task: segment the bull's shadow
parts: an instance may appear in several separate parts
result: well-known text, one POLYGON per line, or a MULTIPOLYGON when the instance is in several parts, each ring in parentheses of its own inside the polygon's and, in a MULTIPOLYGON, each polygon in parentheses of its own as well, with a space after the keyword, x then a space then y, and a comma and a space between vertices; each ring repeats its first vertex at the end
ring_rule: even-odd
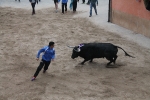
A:
POLYGON ((103 67, 108 68, 118 68, 128 65, 124 62, 121 62, 119 61, 116 63, 115 64, 113 63, 109 65, 107 65, 108 61, 107 63, 106 59, 101 59, 99 62, 99 59, 93 59, 95 60, 91 62, 89 61, 83 64, 81 62, 79 63, 74 67, 79 68, 90 66, 92 66, 92 68, 105 68, 103 67))
POLYGON ((108 65, 107 64, 106 60, 105 62, 98 62, 96 61, 90 62, 91 61, 87 62, 84 64, 79 63, 74 67, 77 68, 88 67, 86 66, 90 67, 95 68, 119 68, 125 66, 126 66, 126 64, 122 62, 117 62, 116 64, 112 64, 108 65))

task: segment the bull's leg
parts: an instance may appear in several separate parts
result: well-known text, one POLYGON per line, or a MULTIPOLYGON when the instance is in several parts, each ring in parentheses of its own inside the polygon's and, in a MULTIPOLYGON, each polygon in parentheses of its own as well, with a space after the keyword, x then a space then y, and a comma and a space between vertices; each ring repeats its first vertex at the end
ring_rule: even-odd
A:
POLYGON ((87 61, 89 60, 85 59, 83 60, 85 61, 81 62, 82 65, 87 61))
POLYGON ((114 57, 113 63, 115 64, 115 62, 118 56, 116 54, 114 57))
POLYGON ((82 65, 87 61, 83 60, 85 61, 81 62, 82 65))
POLYGON ((91 59, 90 62, 93 62, 93 59, 91 59))
POLYGON ((107 63, 107 65, 109 65, 114 61, 109 61, 111 62, 107 63))
POLYGON ((107 65, 109 65, 114 61, 112 57, 107 57, 105 58, 111 62, 107 63, 107 65))

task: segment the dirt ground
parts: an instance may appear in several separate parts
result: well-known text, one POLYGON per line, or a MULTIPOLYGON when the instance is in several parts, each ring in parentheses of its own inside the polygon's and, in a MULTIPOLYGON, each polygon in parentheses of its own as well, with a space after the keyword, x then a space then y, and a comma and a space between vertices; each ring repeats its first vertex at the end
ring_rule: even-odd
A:
POLYGON ((85 18, 74 18, 72 12, 67 12, 67 14, 62 15, 60 12, 54 13, 52 8, 43 9, 36 12, 36 15, 32 16, 30 10, 19 9, 11 8, 0 8, 0 100, 150 100, 150 50, 139 45, 131 41, 127 41, 126 39, 119 36, 103 30, 92 23, 85 18), (124 52, 120 49, 118 53, 118 58, 116 61, 116 65, 111 65, 117 68, 107 68, 105 67, 108 62, 106 59, 94 59, 93 63, 86 62, 85 65, 78 64, 84 60, 81 58, 71 59, 72 49, 68 48, 67 45, 75 46, 85 42, 105 42, 112 43, 116 45, 120 46, 131 55, 137 58, 132 58, 124 56, 124 52), (42 70, 39 75, 35 81, 30 81, 40 61, 36 61, 36 55, 38 50, 49 43, 49 41, 55 41, 56 58, 54 62, 52 62, 47 72, 43 75, 42 70))

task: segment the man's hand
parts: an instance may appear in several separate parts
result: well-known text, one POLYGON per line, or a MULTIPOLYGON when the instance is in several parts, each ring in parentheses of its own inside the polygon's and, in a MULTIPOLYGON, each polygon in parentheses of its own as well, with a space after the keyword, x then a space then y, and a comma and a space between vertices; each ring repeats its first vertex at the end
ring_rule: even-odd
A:
POLYGON ((39 59, 40 58, 36 58, 37 62, 39 59))
POLYGON ((54 59, 51 59, 51 61, 54 61, 54 59))

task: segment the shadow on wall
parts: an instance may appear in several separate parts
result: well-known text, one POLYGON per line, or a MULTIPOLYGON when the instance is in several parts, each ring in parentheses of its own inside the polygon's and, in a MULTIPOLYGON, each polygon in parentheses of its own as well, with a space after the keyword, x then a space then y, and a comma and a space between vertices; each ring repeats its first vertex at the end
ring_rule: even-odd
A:
POLYGON ((150 0, 144 0, 145 8, 150 11, 150 0))

